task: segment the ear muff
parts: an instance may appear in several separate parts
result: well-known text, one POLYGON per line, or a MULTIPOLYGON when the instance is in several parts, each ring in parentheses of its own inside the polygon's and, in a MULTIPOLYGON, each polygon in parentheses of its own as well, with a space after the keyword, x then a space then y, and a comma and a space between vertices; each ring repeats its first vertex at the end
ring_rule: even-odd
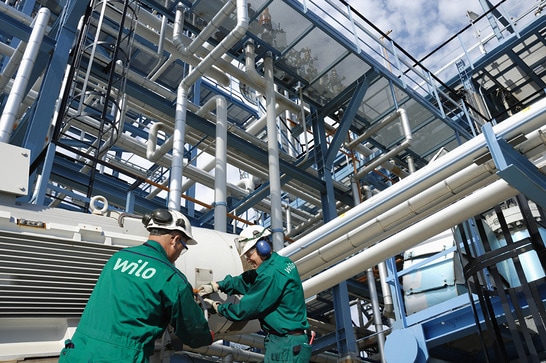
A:
POLYGON ((268 256, 271 252, 271 247, 267 240, 263 239, 262 239, 258 241, 255 246, 257 253, 261 256, 268 256))

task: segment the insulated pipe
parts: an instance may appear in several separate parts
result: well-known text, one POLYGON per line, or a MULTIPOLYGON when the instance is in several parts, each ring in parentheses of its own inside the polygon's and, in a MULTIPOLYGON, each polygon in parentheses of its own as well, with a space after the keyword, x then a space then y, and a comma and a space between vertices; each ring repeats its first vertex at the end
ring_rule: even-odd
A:
POLYGON ((212 356, 224 357, 230 354, 233 355, 234 360, 244 362, 262 362, 264 358, 263 354, 256 353, 249 351, 230 347, 222 345, 220 341, 211 345, 198 348, 192 348, 184 345, 184 350, 187 351, 212 356))
MULTIPOLYGON (((266 80, 258 73, 255 67, 255 49, 254 44, 251 40, 246 43, 245 48, 245 72, 248 77, 241 77, 241 78, 235 73, 229 73, 235 76, 239 79, 244 81, 247 78, 250 84, 250 86, 256 89, 265 93, 266 84, 266 80)), ((284 107, 284 109, 287 109, 294 113, 300 113, 301 107, 283 95, 275 91, 276 101, 284 107)))
POLYGON ((28 26, 33 22, 33 18, 21 12, 14 7, 7 4, 3 2, 0 2, 0 13, 3 13, 16 20, 28 26))
POLYGON ((216 126, 216 147, 215 154, 216 158, 215 169, 215 190, 214 213, 214 229, 225 233, 227 229, 227 222, 226 218, 227 210, 227 197, 226 193, 227 175, 227 102, 225 98, 221 96, 215 96, 216 100, 217 121, 216 126))
POLYGON ((303 282, 304 294, 306 298, 317 294, 350 278, 358 273, 414 246, 488 209, 520 193, 503 180, 498 180, 492 184, 453 204, 408 228, 394 235, 350 258, 303 282))
MULTIPOLYGON (((158 31, 154 28, 161 25, 161 20, 147 11, 141 11, 138 16, 138 30, 144 39, 150 40, 154 45, 157 41, 155 39, 158 35, 158 31)), ((201 59, 192 54, 185 55, 178 52, 172 42, 167 40, 164 45, 165 50, 171 54, 175 58, 179 58, 189 65, 196 66, 201 60, 201 59)), ((229 86, 230 80, 223 71, 221 71, 215 67, 212 67, 207 70, 206 74, 225 86, 229 86)), ((144 45, 136 39, 133 42, 133 46, 151 57, 157 56, 157 52, 150 49, 149 46, 144 45)), ((119 9, 108 6, 104 10, 104 14, 115 22, 120 22, 115 20, 119 18, 119 9)), ((101 29, 113 36, 117 36, 117 30, 103 24, 101 29)), ((172 56, 168 59, 174 61, 172 56)), ((164 64, 164 66, 168 66, 168 64, 164 64)))
MULTIPOLYGON (((389 234, 393 234, 405 228, 410 226, 418 220, 422 219, 461 198, 463 194, 468 194, 483 186, 489 184, 498 177, 490 174, 490 178, 480 179, 466 179, 457 184, 447 180, 434 186, 430 190, 413 197, 404 203, 364 223, 360 226, 330 243, 311 252, 306 256, 296 261, 300 275, 304 278, 323 269, 325 265, 330 265, 341 260, 351 254, 385 238, 389 234)), ((465 176, 463 171, 454 176, 455 181, 465 176)))
MULTIPOLYGON (((340 218, 335 219, 318 228, 304 237, 284 248, 279 253, 290 258, 294 261, 308 254, 308 252, 319 248, 359 227, 364 223, 407 200, 412 196, 432 187, 446 178, 458 172, 473 163, 474 159, 486 153, 486 143, 483 135, 479 135, 464 144, 405 178, 384 191, 348 211, 340 218)), ((522 133, 527 133, 532 131, 546 123, 546 97, 492 128, 495 134, 508 140, 522 133)))
MULTIPOLYGON (((370 137, 377 132, 389 124, 393 121, 402 116, 402 112, 404 114, 406 113, 404 109, 400 108, 395 112, 376 123, 370 127, 361 135, 345 145, 349 149, 353 149, 359 144, 366 139, 370 137)), ((406 119, 407 121, 407 114, 406 119)))
MULTIPOLYGON (((264 336, 256 334, 243 334, 239 335, 234 335, 225 338, 231 342, 253 347, 260 349, 264 349, 264 336)), ((321 353, 312 355, 312 362, 319 363, 339 363, 339 358, 337 354, 329 353, 321 353)))
MULTIPOLYGON (((167 19, 166 15, 161 16, 161 27, 159 33, 159 38, 157 48, 157 58, 158 56, 157 62, 153 69, 148 73, 148 78, 154 75, 157 70, 161 68, 164 57, 163 56, 165 39, 166 35, 167 19)), ((168 1, 165 2, 165 7, 169 7, 168 1)))
MULTIPOLYGON (((403 142, 395 148, 380 156, 356 174, 354 175, 355 179, 360 179, 378 166, 384 164, 388 163, 388 160, 402 151, 408 148, 413 142, 413 138, 406 111, 402 108, 398 109, 396 114, 400 116, 405 138, 403 142)), ((367 132, 363 136, 369 133, 367 132)))
POLYGON ((282 213, 281 190, 278 137, 277 133, 275 93, 274 85, 273 62, 272 56, 269 52, 264 59, 264 70, 266 83, 265 94, 266 102, 267 124, 268 157, 269 165, 270 201, 271 199, 271 228, 273 249, 276 251, 281 250, 284 246, 283 224, 282 213))
POLYGON ((230 16, 236 8, 235 0, 230 0, 225 3, 223 7, 199 33, 189 46, 185 45, 181 38, 182 30, 184 22, 184 16, 186 8, 182 3, 177 3, 176 14, 176 19, 173 28, 173 41, 178 51, 185 55, 193 55, 220 27, 223 22, 230 17, 230 16))
MULTIPOLYGON (((212 67, 214 63, 244 36, 248 27, 247 0, 237 0, 237 24, 233 30, 181 81, 178 87, 175 117, 175 123, 173 145, 173 152, 171 172, 171 179, 168 205, 169 209, 180 210, 181 197, 183 154, 188 99, 187 98, 189 89, 206 71, 212 67)), ((177 14, 181 11, 177 10, 177 14)))
MULTIPOLYGON (((0 55, 10 57, 12 56, 15 50, 15 49, 8 45, 2 42, 0 42, 0 55)), ((0 79, 2 76, 3 75, 0 75, 0 79)))
POLYGON ((8 143, 13 129, 18 108, 25 96, 24 93, 29 81, 30 75, 33 69, 40 47, 42 41, 45 34, 50 15, 49 9, 45 8, 41 8, 38 12, 35 23, 25 50, 11 90, 7 99, 4 110, 0 118, 0 142, 8 143))

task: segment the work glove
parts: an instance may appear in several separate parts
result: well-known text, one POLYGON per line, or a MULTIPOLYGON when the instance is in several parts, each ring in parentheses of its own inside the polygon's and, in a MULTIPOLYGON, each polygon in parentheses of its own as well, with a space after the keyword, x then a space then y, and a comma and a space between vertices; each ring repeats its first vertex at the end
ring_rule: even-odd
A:
POLYGON ((218 309, 218 307, 221 303, 217 301, 215 301, 211 299, 205 298, 204 301, 210 305, 214 310, 215 313, 219 314, 218 309))
POLYGON ((219 287, 217 283, 215 281, 211 281, 211 282, 202 285, 197 288, 198 292, 199 295, 204 296, 209 295, 215 292, 219 292, 219 287))

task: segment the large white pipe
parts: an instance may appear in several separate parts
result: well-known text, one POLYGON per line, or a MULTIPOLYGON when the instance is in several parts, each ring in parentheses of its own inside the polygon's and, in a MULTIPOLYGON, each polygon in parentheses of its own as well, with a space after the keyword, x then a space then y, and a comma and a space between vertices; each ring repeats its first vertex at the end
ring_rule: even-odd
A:
MULTIPOLYGON (((479 135, 452 151, 419 170, 382 192, 353 208, 343 215, 323 225, 299 240, 284 248, 279 253, 290 258, 295 261, 303 257, 309 253, 356 229, 373 218, 399 205, 410 198, 430 188, 473 163, 474 159, 486 153, 486 143, 483 135, 479 135)), ((545 124, 546 124, 546 97, 517 114, 492 128, 496 135, 509 140, 521 133, 526 134, 545 124)))
MULTIPOLYGON (((384 213, 367 221, 357 228, 329 243, 311 252, 297 261, 298 269, 303 278, 313 275, 328 266, 340 261, 348 256, 365 248, 411 225, 484 186, 490 184, 497 179, 495 166, 492 159, 480 165, 473 164, 452 176, 384 213)), ((541 136, 546 128, 531 132, 525 136, 527 140, 518 145, 518 150, 530 160, 535 158, 544 148, 541 136)))
POLYGON ((226 232, 227 226, 227 221, 226 217, 227 211, 227 195, 226 191, 227 175, 227 102, 225 98, 221 96, 215 96, 216 100, 217 123, 216 124, 216 148, 215 153, 216 157, 215 172, 214 220, 214 229, 219 231, 226 232))
POLYGON ((42 41, 45 34, 50 15, 49 9, 45 8, 41 8, 38 12, 35 23, 17 73, 16 77, 9 95, 3 112, 0 118, 0 142, 9 142, 15 120, 17 114, 18 108, 25 96, 24 92, 30 80, 30 75, 33 69, 40 47, 42 41))
POLYGON ((279 157, 279 150, 276 117, 276 107, 274 83, 273 60, 270 53, 264 59, 264 69, 266 84, 265 95, 266 101, 267 123, 268 156, 269 166, 269 180, 271 207, 271 225, 273 249, 277 251, 284 247, 283 219, 282 212, 281 189, 279 157))
POLYGON ((352 277, 361 272, 438 234, 518 194, 519 192, 503 180, 499 180, 494 183, 455 203, 448 207, 383 241, 346 260, 303 282, 305 298, 315 295, 352 277))
POLYGON ((305 256, 297 260, 298 270, 303 277, 311 275, 318 270, 322 270, 326 264, 334 263, 353 253, 369 246, 385 237, 396 232, 437 211, 479 188, 491 183, 496 177, 492 176, 492 168, 473 166, 468 167, 479 172, 468 173, 471 178, 467 178, 467 174, 463 171, 402 203, 380 215, 375 216, 358 227, 329 243, 310 252, 305 256), (479 175, 475 180, 471 179, 472 175, 479 175), (486 172, 491 169, 491 173, 486 172))
POLYGON ((183 153, 187 110, 187 98, 189 89, 207 70, 211 68, 218 59, 227 52, 244 36, 248 28, 248 21, 247 0, 237 0, 237 24, 233 30, 181 81, 178 87, 175 118, 172 165, 171 170, 171 179, 168 203, 169 209, 179 210, 181 206, 183 153))

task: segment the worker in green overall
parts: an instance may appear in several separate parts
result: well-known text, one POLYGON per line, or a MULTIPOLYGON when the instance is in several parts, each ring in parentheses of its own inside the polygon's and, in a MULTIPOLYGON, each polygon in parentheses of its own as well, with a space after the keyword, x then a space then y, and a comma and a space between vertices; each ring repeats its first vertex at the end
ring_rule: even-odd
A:
POLYGON ((238 276, 227 275, 223 280, 211 282, 198 287, 200 294, 204 296, 220 291, 229 295, 238 294, 243 295, 238 303, 223 303, 209 299, 205 299, 214 309, 217 313, 231 321, 242 321, 258 319, 266 335, 264 340, 265 352, 264 362, 309 362, 312 348, 308 343, 305 330, 309 328, 303 290, 301 280, 295 264, 288 258, 281 256, 272 250, 268 236, 272 234, 268 229, 256 225, 244 228, 237 240, 242 246, 241 254, 254 267, 238 276))
POLYGON ((184 274, 174 266, 174 261, 192 245, 198 243, 192 238, 190 221, 178 211, 163 209, 157 209, 143 216, 142 221, 149 232, 148 240, 144 244, 120 250, 111 257, 104 267, 86 306, 74 336, 65 342, 65 348, 61 351, 59 362, 87 363, 96 362, 108 362, 125 363, 148 362, 150 357, 154 352, 155 340, 162 336, 169 324, 174 330, 175 335, 185 344, 191 347, 210 345, 214 339, 203 311, 195 301, 192 288, 184 274))

